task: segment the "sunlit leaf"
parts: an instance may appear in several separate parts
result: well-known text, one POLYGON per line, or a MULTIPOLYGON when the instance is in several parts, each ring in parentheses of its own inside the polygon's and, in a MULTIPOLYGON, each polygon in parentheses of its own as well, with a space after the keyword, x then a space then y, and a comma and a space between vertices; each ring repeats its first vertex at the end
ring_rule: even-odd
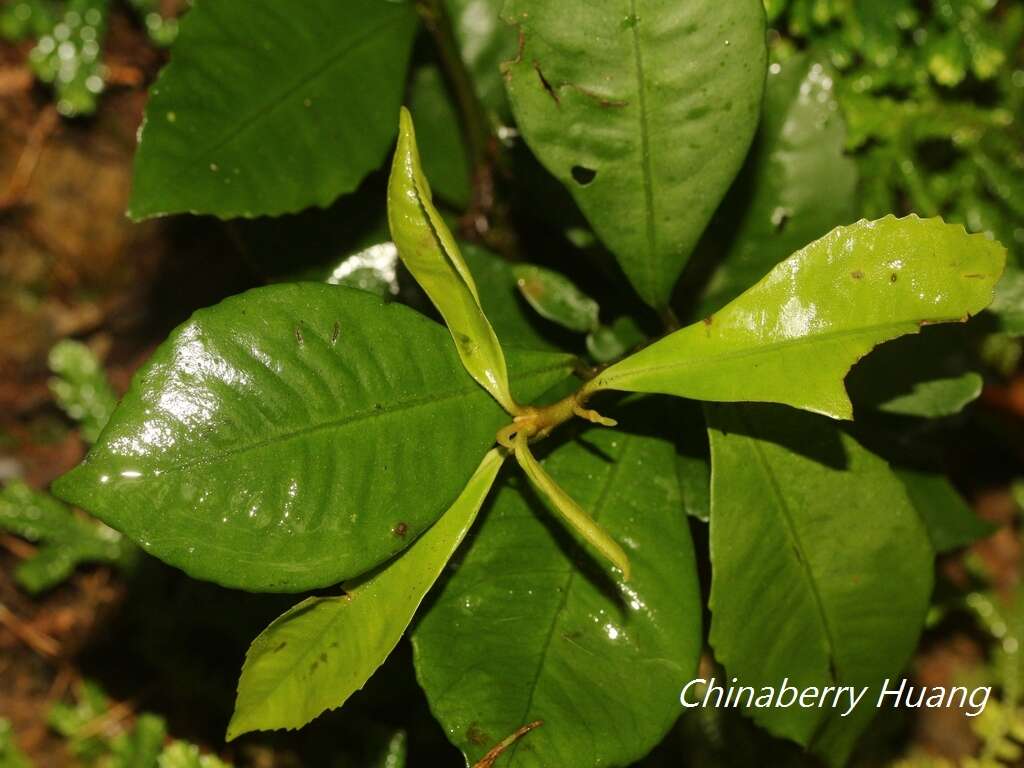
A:
MULTIPOLYGON (((301 591, 358 576, 403 550, 451 505, 508 417, 464 372, 445 329, 408 308, 354 289, 309 282, 261 287, 201 311, 174 332, 140 372, 97 443, 82 464, 55 482, 55 492, 124 532, 155 555, 197 577, 258 591, 301 591)), ((563 355, 521 352, 509 357, 526 401, 568 376, 571 362, 563 355)))
POLYGON ((853 411, 842 381, 852 365, 880 342, 915 332, 926 323, 962 321, 986 308, 1005 262, 1005 248, 981 235, 968 235, 962 227, 910 216, 902 219, 889 218, 839 227, 778 265, 762 280, 718 312, 668 336, 606 369, 585 387, 591 392, 607 389, 662 393, 713 401, 764 401, 781 403, 842 419, 850 418, 853 411))

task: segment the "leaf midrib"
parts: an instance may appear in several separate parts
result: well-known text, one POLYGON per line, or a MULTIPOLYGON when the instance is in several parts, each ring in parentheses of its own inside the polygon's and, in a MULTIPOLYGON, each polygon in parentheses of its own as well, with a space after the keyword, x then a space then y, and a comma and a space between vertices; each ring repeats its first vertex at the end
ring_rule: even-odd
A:
POLYGON ((800 571, 805 575, 805 580, 811 593, 820 622, 825 641, 830 673, 834 671, 836 657, 835 650, 835 636, 830 625, 815 575, 811 568, 808 554, 798 530, 789 506, 764 451, 757 426, 748 416, 742 405, 736 408, 740 420, 744 423, 751 440, 754 452, 775 498, 790 541, 797 551, 800 571))
MULTIPOLYGON (((532 708, 535 694, 551 648, 551 642, 560 618, 565 609, 577 573, 581 570, 570 563, 562 594, 562 598, 557 609, 553 612, 551 622, 543 646, 537 668, 530 686, 528 700, 519 719, 519 724, 525 724, 532 708)), ((626 433, 621 433, 621 448, 609 472, 600 494, 592 509, 591 517, 597 521, 620 469, 632 436, 626 433)), ((508 764, 512 766, 515 755, 522 740, 517 740, 512 746, 509 752, 508 764)))
POLYGON ((209 161, 210 155, 225 146, 250 128, 256 123, 282 106, 299 90, 322 75, 328 70, 370 40, 384 28, 402 17, 400 12, 391 15, 358 36, 344 40, 343 46, 335 47, 321 63, 296 79, 284 89, 237 123, 226 133, 218 139, 195 154, 190 162, 183 163, 176 172, 164 178, 162 182, 163 186, 179 180, 196 169, 196 167, 209 161))
MULTIPOLYGON (((208 466, 218 464, 236 456, 277 444, 297 439, 322 431, 344 428, 371 418, 378 418, 408 411, 418 408, 468 396, 478 391, 487 392, 473 381, 471 384, 449 392, 397 401, 388 407, 378 410, 372 407, 360 412, 336 419, 311 425, 281 433, 258 441, 226 449, 218 450, 215 456, 205 456, 184 462, 167 465, 156 465, 164 472, 173 472, 184 471, 197 466, 208 466)), ((534 369, 516 378, 521 381, 526 381, 566 366, 560 363, 534 369)))
POLYGON ((658 256, 656 248, 656 234, 654 216, 653 172, 651 162, 648 119, 644 84, 645 80, 643 61, 640 45, 639 30, 639 18, 636 11, 636 0, 630 0, 630 13, 634 22, 631 27, 631 37, 633 45, 635 71, 637 82, 643 187, 645 199, 645 224, 648 249, 647 258, 644 262, 648 278, 648 289, 653 292, 657 282, 657 271, 655 261, 658 256))
MULTIPOLYGON (((767 354, 784 348, 806 344, 811 345, 828 341, 885 331, 906 329, 906 333, 916 332, 911 329, 919 327, 916 322, 908 320, 865 326, 840 332, 804 336, 798 338, 758 345, 750 348, 697 357, 692 357, 685 360, 627 369, 620 373, 616 373, 613 366, 605 375, 598 378, 599 388, 606 388, 616 381, 624 378, 641 375, 647 375, 667 370, 701 367, 705 365, 767 354)), ((946 320, 928 320, 923 322, 946 322, 946 320)), ((653 350, 654 346, 647 348, 653 350)))

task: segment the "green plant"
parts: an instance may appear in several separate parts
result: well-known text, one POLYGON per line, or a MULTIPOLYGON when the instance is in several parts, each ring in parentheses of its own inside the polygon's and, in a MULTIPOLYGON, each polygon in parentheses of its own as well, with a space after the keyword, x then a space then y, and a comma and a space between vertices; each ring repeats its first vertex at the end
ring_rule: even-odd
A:
MULTIPOLYGON (((64 581, 78 565, 85 563, 108 563, 128 568, 136 561, 137 548, 119 533, 100 522, 77 514, 59 500, 20 481, 6 482, 0 490, 0 528, 42 546, 36 553, 18 565, 13 575, 21 587, 33 594, 39 594, 64 581)), ((86 345, 66 339, 53 347, 48 358, 54 375, 49 383, 55 399, 68 416, 79 424, 81 436, 89 443, 93 443, 115 407, 116 398, 97 359, 86 345)))
MULTIPOLYGON (((979 394, 979 375, 944 361, 972 348, 954 329, 922 327, 964 321, 987 308, 1004 267, 1005 251, 995 240, 934 218, 884 216, 851 224, 856 170, 843 154, 845 130, 824 64, 807 55, 792 57, 768 76, 763 7, 757 0, 618 7, 511 0, 503 34, 492 3, 421 3, 438 61, 417 62, 410 101, 432 137, 463 130, 464 141, 417 144, 410 112, 402 110, 383 216, 360 209, 380 186, 345 199, 329 212, 239 226, 239 241, 268 232, 312 232, 325 216, 346 222, 350 252, 328 249, 330 283, 349 278, 357 267, 381 272, 376 291, 304 281, 260 287, 194 314, 152 355, 82 464, 57 481, 54 490, 192 576, 251 591, 300 592, 342 584, 341 594, 308 597, 268 626, 248 652, 228 735, 303 725, 360 689, 410 627, 418 676, 437 717, 468 761, 486 763, 495 744, 505 765, 621 765, 642 758, 680 715, 679 688, 694 675, 704 638, 695 553, 685 512, 710 521, 710 644, 727 673, 750 685, 874 686, 900 672, 916 643, 930 600, 934 552, 963 544, 984 531, 940 472, 897 460, 887 442, 889 418, 955 415, 979 394), (568 278, 461 246, 452 229, 518 256, 510 184, 544 200, 525 204, 535 218, 555 213, 558 247, 590 261, 572 277, 599 284, 601 272, 636 292, 604 290, 614 322, 568 278), (507 52, 505 101, 475 69, 471 44, 507 52), (513 149, 500 149, 509 112, 537 161, 522 161, 524 181, 501 181, 513 149), (849 369, 878 345, 898 339, 892 370, 871 373, 869 357, 844 387, 849 369), (393 292, 395 251, 428 300, 393 292), (517 284, 537 312, 571 331, 560 340, 518 301, 517 284), (470 8, 495 24, 469 42, 463 18, 470 8), (413 618, 453 557, 457 561, 414 625, 413 618), (423 169, 430 164, 444 181, 435 200, 423 169), (448 330, 404 303, 436 310, 448 330), (468 210, 457 226, 445 201, 468 210), (439 62, 453 95, 436 87, 439 62), (523 474, 501 469, 513 455, 523 474)), ((376 0, 303 2, 284 11, 270 2, 199 3, 183 21, 170 64, 154 84, 140 141, 130 213, 136 217, 191 211, 232 218, 295 213, 354 192, 391 146, 417 24, 414 6, 376 0)), ((842 765, 874 712, 866 706, 848 717, 822 709, 754 709, 756 722, 842 765)))
MULTIPOLYGON (((34 38, 38 40, 29 57, 33 72, 39 80, 52 86, 55 94, 57 111, 68 118, 95 113, 98 98, 105 88, 109 70, 100 57, 105 37, 110 0, 13 0, 0 11, 0 38, 11 41, 34 38)), ((158 11, 158 0, 129 0, 129 5, 141 18, 151 39, 158 45, 170 45, 177 33, 177 20, 163 18, 158 11)))

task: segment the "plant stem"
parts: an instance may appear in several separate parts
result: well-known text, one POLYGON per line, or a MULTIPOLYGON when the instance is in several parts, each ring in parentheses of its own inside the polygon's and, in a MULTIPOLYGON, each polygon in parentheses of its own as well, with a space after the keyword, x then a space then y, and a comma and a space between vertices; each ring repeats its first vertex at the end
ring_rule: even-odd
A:
POLYGON ((507 207, 496 198, 496 167, 499 161, 500 144, 493 132, 491 122, 477 93, 470 73, 461 54, 451 21, 443 0, 419 0, 417 8, 436 46, 447 81, 454 96, 470 158, 471 200, 467 211, 461 221, 462 235, 492 248, 509 260, 516 260, 518 245, 516 234, 509 224, 507 207))
POLYGON ((514 448, 516 437, 521 434, 528 440, 538 440, 548 436, 554 429, 576 416, 603 426, 616 426, 617 422, 585 407, 591 392, 584 386, 560 400, 547 406, 521 406, 515 416, 512 422, 498 432, 496 438, 499 444, 510 449, 514 448))
POLYGON ((422 18, 436 45, 446 75, 455 97, 470 155, 474 181, 482 167, 488 167, 492 136, 487 116, 478 98, 470 75, 458 47, 451 21, 445 9, 443 0, 420 0, 417 7, 422 18))

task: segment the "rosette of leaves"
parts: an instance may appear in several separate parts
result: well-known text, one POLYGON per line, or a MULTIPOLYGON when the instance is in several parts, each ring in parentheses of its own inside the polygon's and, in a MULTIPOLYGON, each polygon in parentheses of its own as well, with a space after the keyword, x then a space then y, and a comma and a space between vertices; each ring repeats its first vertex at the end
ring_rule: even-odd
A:
MULTIPOLYGON (((443 325, 408 307, 350 287, 303 282, 258 288, 198 312, 175 331, 140 372, 86 460, 55 484, 56 491, 196 578, 254 591, 295 592, 342 586, 303 600, 268 626, 248 650, 228 735, 303 725, 358 691, 410 627, 417 675, 438 720, 469 762, 501 760, 508 766, 629 765, 656 745, 679 715, 678 689, 695 674, 704 636, 696 553, 685 512, 710 519, 711 647, 728 674, 756 687, 788 676, 795 686, 872 685, 899 673, 917 641, 930 598, 935 541, 903 478, 847 422, 856 411, 843 383, 850 368, 880 344, 916 334, 926 325, 961 322, 988 306, 1006 258, 999 243, 932 216, 855 218, 842 194, 855 186, 827 63, 801 58, 766 77, 764 10, 759 1, 560 6, 516 0, 503 13, 522 35, 519 55, 504 68, 510 109, 529 151, 563 184, 620 269, 617 290, 630 291, 672 325, 672 310, 692 323, 634 342, 592 369, 527 332, 513 268, 462 252, 431 192, 409 114, 402 112, 386 198, 391 242, 443 325), (685 310, 671 300, 721 200, 741 183, 752 188, 728 247, 716 257, 711 289, 685 310)), ((332 203, 379 165, 393 137, 416 20, 410 5, 359 0, 358 8, 317 0, 281 14, 265 2, 199 4, 184 20, 171 62, 154 85, 136 164, 133 216, 194 211, 230 218, 283 214, 332 203), (237 42, 258 37, 277 43, 263 50, 237 42)), ((869 716, 793 709, 752 713, 758 723, 838 764, 845 762, 869 716)), ((872 411, 953 412, 969 397, 962 387, 937 391, 910 375, 908 393, 873 393, 872 411)), ((536 310, 581 334, 594 332, 594 306, 568 293, 536 310)))

